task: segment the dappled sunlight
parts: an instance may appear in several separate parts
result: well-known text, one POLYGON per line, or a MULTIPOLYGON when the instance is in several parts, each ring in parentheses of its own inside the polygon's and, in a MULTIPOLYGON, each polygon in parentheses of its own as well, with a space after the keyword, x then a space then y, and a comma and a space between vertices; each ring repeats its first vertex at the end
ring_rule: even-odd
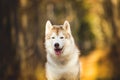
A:
POLYGON ((28 0, 20 0, 21 7, 25 7, 27 3, 28 0))
POLYGON ((45 75, 45 67, 41 65, 38 65, 35 71, 35 75, 37 80, 46 80, 45 75))
POLYGON ((111 63, 107 56, 108 56, 109 50, 105 49, 107 50, 97 49, 91 52, 90 53, 89 55, 81 57, 80 60, 82 64, 81 67, 82 65, 82 71, 80 76, 82 80, 92 80, 101 79, 99 80, 110 79, 111 78, 113 69, 111 68, 113 68, 111 63))
POLYGON ((28 21, 27 23, 28 20, 27 19, 27 14, 23 14, 21 18, 22 26, 22 27, 25 31, 27 28, 28 21))

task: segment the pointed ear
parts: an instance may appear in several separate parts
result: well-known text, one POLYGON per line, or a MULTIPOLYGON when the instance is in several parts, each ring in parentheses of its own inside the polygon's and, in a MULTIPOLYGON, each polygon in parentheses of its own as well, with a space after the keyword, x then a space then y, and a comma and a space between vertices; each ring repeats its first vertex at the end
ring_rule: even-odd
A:
POLYGON ((52 26, 51 22, 49 20, 46 22, 46 26, 45 33, 46 34, 51 30, 52 26))
POLYGON ((66 20, 63 25, 63 27, 70 35, 71 33, 71 31, 69 22, 66 20))

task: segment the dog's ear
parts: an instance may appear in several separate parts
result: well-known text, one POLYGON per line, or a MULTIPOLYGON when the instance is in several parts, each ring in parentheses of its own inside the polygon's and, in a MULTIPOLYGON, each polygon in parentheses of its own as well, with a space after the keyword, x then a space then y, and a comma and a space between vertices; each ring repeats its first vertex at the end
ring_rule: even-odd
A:
POLYGON ((52 25, 49 19, 46 23, 45 35, 46 34, 47 34, 53 26, 52 25))
POLYGON ((69 22, 66 20, 63 25, 63 27, 70 35, 71 33, 71 31, 69 22))

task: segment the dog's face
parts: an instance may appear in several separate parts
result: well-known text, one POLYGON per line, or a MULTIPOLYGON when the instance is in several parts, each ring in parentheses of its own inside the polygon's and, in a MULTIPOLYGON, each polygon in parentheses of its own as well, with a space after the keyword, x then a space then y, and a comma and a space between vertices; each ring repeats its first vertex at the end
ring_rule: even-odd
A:
POLYGON ((68 21, 65 21, 63 25, 52 25, 50 21, 47 21, 46 25, 45 38, 45 44, 47 52, 54 55, 62 55, 63 52, 64 54, 65 48, 68 44, 72 44, 70 43, 71 41, 70 37, 71 38, 72 37, 70 27, 70 25, 68 21))

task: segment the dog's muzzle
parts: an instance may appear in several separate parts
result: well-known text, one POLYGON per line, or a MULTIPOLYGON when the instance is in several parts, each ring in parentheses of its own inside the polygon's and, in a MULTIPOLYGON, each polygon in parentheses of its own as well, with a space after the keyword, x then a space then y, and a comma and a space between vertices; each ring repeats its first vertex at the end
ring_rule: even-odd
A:
POLYGON ((63 50, 64 49, 59 47, 59 43, 55 43, 54 48, 55 46, 54 52, 55 50, 55 54, 59 56, 62 52, 63 50))

